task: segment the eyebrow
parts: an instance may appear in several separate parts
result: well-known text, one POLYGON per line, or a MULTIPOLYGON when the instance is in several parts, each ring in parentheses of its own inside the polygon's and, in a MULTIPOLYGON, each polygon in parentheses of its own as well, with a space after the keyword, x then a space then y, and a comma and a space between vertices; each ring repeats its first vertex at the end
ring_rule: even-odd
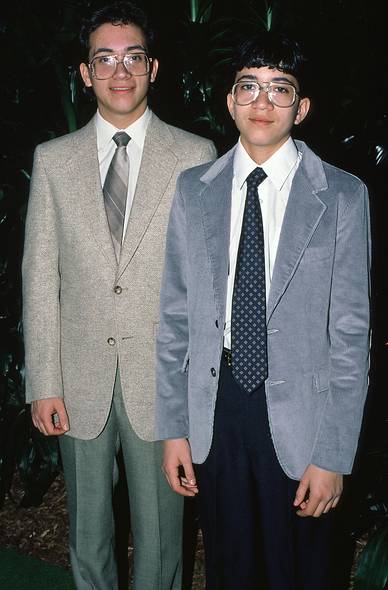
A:
MULTIPOLYGON (((91 57, 92 60, 97 54, 102 53, 116 54, 118 53, 114 50, 110 48, 100 47, 95 50, 91 57)), ((145 47, 141 45, 133 45, 125 48, 124 51, 125 52, 131 51, 137 49, 147 53, 145 47)))
MULTIPOLYGON (((280 76, 278 77, 273 78, 268 82, 283 82, 287 83, 291 85, 295 88, 297 88, 295 84, 289 79, 285 77, 280 76)), ((251 80, 257 82, 258 82, 257 76, 252 75, 248 74, 245 74, 236 80, 236 83, 245 80, 251 80)))

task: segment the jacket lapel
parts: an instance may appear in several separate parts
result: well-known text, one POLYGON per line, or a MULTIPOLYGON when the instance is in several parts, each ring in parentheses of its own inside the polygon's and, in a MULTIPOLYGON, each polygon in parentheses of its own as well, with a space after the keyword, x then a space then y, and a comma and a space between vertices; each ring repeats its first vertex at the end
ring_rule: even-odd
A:
POLYGON ((169 148, 174 139, 167 125, 152 114, 145 140, 141 164, 138 179, 120 259, 119 265, 118 276, 122 275, 134 255, 161 200, 168 186, 178 161, 177 155, 169 148))
POLYGON ((105 257, 110 266, 116 267, 116 259, 104 205, 98 161, 95 123, 94 118, 74 136, 74 148, 68 164, 69 170, 69 179, 71 179, 72 187, 83 210, 85 217, 89 222, 89 226, 105 257))
POLYGON ((267 307, 267 321, 268 321, 292 278, 302 256, 312 237, 325 210, 326 206, 318 196, 318 192, 327 188, 326 179, 320 159, 299 141, 297 147, 302 147, 303 159, 295 175, 290 193, 281 231, 267 307))
POLYGON ((230 224, 231 212, 231 198, 233 175, 233 160, 234 148, 212 165, 200 180, 205 183, 205 187, 201 194, 201 202, 203 222, 207 249, 212 272, 214 293, 220 320, 224 321, 226 300, 229 259, 230 224))

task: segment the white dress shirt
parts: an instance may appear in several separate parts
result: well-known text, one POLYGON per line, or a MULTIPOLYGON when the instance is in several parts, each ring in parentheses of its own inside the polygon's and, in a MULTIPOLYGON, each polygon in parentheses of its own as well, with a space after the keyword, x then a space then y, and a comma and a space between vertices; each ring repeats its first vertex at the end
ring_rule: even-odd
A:
MULTIPOLYGON (((294 175, 303 155, 298 151, 293 141, 290 137, 261 167, 268 176, 258 187, 258 193, 263 221, 267 301, 272 278, 282 224, 294 175)), ((248 154, 239 140, 235 151, 233 167, 234 171, 231 200, 231 220, 229 254, 229 270, 227 290, 226 315, 224 334, 224 346, 231 350, 231 319, 233 291, 238 250, 246 197, 246 178, 258 165, 248 154)))
POLYGON ((143 115, 125 129, 118 129, 104 119, 97 110, 96 119, 97 145, 101 182, 103 187, 109 166, 117 146, 112 137, 119 131, 125 131, 131 138, 126 147, 129 160, 129 179, 123 233, 123 240, 124 240, 137 182, 142 156, 146 131, 152 115, 151 110, 147 107, 143 115))

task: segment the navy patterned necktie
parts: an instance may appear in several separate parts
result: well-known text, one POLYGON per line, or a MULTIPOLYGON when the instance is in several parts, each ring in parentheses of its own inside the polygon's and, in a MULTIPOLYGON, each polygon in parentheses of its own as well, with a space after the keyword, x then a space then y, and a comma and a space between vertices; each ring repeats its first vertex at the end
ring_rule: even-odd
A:
POLYGON ((129 162, 126 147, 131 138, 126 132, 118 132, 112 137, 117 146, 109 167, 103 187, 104 203, 117 261, 119 260, 120 256, 124 224, 128 185, 129 169, 129 162))
POLYGON ((238 253, 232 303, 231 333, 232 351, 232 373, 235 380, 243 390, 250 394, 264 382, 268 374, 266 320, 266 296, 265 273, 264 241, 262 217, 258 194, 258 186, 267 177, 262 168, 256 167, 247 178, 247 192, 238 253))

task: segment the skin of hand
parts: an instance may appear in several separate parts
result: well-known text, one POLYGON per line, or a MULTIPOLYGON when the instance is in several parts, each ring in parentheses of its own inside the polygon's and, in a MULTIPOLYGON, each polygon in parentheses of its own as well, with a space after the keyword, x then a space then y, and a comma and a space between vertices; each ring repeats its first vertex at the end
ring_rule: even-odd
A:
POLYGON ((298 516, 305 517, 309 516, 318 517, 329 512, 329 510, 336 507, 339 501, 343 488, 343 475, 338 473, 322 469, 314 465, 310 464, 307 468, 302 477, 299 484, 294 501, 294 506, 299 508, 296 513, 298 516))
POLYGON ((162 469, 172 490, 184 496, 195 496, 198 492, 195 475, 193 467, 190 447, 189 442, 184 437, 179 439, 164 440, 164 447, 163 464, 162 469))
POLYGON ((46 436, 62 435, 69 430, 69 420, 63 399, 56 397, 32 401, 31 410, 32 420, 35 427, 46 436))

